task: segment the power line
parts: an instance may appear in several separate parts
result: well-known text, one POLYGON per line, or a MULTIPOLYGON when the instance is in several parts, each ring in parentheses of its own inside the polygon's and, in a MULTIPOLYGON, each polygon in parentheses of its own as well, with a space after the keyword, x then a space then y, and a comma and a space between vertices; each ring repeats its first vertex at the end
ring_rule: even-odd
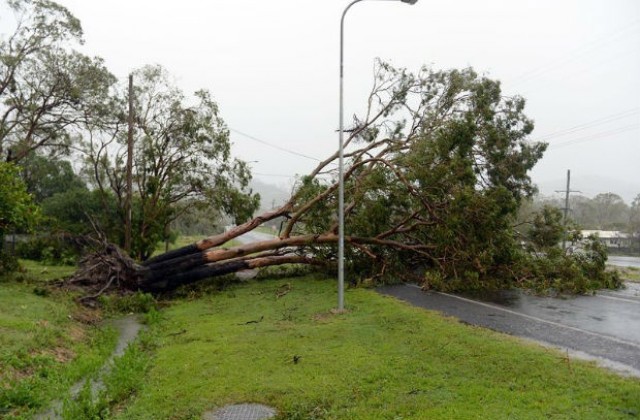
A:
POLYGON ((539 141, 545 141, 552 138, 565 136, 566 135, 589 128, 619 120, 639 115, 640 108, 635 108, 617 113, 571 127, 555 131, 548 134, 537 137, 539 141))
POLYGON ((584 45, 584 46, 576 49, 567 55, 559 59, 553 60, 535 69, 526 72, 505 83, 507 85, 512 86, 527 83, 531 80, 536 78, 543 74, 555 69, 579 58, 580 58, 593 50, 604 46, 615 40, 626 32, 639 24, 640 24, 640 20, 635 20, 628 25, 611 33, 584 45))
POLYGON ((294 178, 297 176, 295 175, 291 175, 277 174, 273 174, 256 172, 252 172, 253 175, 266 176, 271 177, 275 177, 290 178, 288 179, 294 178))
POLYGON ((229 130, 235 133, 254 141, 259 143, 281 151, 297 156, 316 161, 321 163, 321 160, 317 158, 300 153, 277 145, 266 141, 232 128, 229 128, 229 130))
POLYGON ((615 129, 591 135, 568 140, 564 142, 550 145, 548 149, 555 149, 589 141, 609 137, 613 135, 628 131, 636 130, 636 129, 640 128, 640 124, 634 124, 623 127, 620 127, 615 129))

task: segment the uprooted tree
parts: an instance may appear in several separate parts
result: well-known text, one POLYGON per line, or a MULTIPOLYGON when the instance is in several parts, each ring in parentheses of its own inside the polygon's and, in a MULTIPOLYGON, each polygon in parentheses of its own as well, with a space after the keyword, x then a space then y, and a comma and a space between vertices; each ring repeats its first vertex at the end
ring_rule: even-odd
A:
MULTIPOLYGON (((485 278, 501 278, 507 283, 517 277, 514 261, 521 252, 512 230, 513 219, 521 200, 534 191, 528 172, 542 156, 546 145, 527 140, 534 124, 523 114, 524 98, 502 96, 499 82, 478 76, 473 70, 434 71, 424 68, 415 74, 380 62, 376 64, 375 81, 364 117, 355 118, 345 143, 345 206, 347 267, 361 278, 374 278, 408 272, 407 266, 428 269, 438 277, 467 281, 481 281, 485 278)), ((337 236, 337 152, 323 161, 309 174, 301 179, 290 200, 280 207, 251 219, 223 233, 205 238, 191 245, 157 256, 139 264, 126 257, 117 247, 109 246, 85 261, 72 281, 76 283, 91 284, 98 290, 115 286, 151 292, 161 292, 200 280, 246 269, 285 264, 330 265, 336 261, 337 236), (285 220, 277 238, 231 247, 224 246, 227 242, 277 217, 285 220)))

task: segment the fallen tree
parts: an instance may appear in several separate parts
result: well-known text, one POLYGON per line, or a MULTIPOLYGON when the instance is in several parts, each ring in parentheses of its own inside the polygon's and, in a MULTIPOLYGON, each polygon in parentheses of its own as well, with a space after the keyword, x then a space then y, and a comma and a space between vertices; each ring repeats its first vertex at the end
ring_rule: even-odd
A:
MULTIPOLYGON (((379 278, 389 274, 405 273, 413 265, 429 269, 443 277, 475 282, 491 277, 512 281, 519 275, 513 270, 519 247, 512 229, 513 219, 522 199, 534 191, 528 172, 542 156, 546 145, 527 141, 534 124, 523 114, 524 98, 502 96, 499 82, 478 76, 473 70, 434 71, 424 68, 415 74, 380 62, 376 66, 374 85, 363 118, 355 118, 345 143, 345 206, 347 267, 361 277, 379 278)), ((336 259, 337 233, 337 152, 323 161, 308 175, 302 178, 289 201, 280 207, 251 219, 223 233, 205 238, 191 245, 159 255, 141 263, 135 263, 114 246, 106 245, 97 253, 87 257, 70 282, 93 287, 97 293, 115 286, 151 292, 162 292, 203 279, 247 269, 284 264, 333 265, 336 259), (283 221, 278 238, 225 248, 229 241, 275 218, 283 221)))

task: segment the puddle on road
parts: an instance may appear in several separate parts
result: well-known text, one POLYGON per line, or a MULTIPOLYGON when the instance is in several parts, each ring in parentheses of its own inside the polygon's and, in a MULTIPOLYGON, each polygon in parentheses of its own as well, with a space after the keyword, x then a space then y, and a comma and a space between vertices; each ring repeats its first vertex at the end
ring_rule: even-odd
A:
POLYGON ((507 307, 512 308, 517 306, 520 300, 520 291, 514 289, 512 290, 494 290, 480 291, 466 292, 460 295, 463 297, 484 302, 491 303, 507 307))

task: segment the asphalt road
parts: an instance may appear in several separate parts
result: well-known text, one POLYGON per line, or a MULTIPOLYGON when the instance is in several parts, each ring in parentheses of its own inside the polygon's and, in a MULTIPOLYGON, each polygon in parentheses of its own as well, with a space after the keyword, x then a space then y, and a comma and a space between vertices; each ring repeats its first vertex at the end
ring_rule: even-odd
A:
MULTIPOLYGON (((245 244, 254 242, 270 240, 276 237, 273 235, 260 232, 250 231, 236 238, 240 243, 245 244)), ((257 275, 258 271, 254 269, 247 270, 243 270, 236 273, 237 277, 242 280, 248 280, 255 277, 257 275)))
POLYGON ((640 268, 640 257, 620 256, 609 256, 607 262, 608 264, 616 266, 627 267, 633 267, 640 268))
POLYGON ((620 292, 606 292, 592 296, 578 296, 565 299, 532 296, 520 291, 510 291, 474 298, 441 293, 424 292, 416 285, 395 285, 378 288, 380 293, 397 297, 419 307, 438 311, 457 318, 463 322, 530 339, 565 350, 576 356, 596 360, 599 364, 640 377, 640 287, 620 292))
POLYGON ((259 232, 251 231, 235 238, 237 240, 243 244, 274 239, 276 235, 259 232))

